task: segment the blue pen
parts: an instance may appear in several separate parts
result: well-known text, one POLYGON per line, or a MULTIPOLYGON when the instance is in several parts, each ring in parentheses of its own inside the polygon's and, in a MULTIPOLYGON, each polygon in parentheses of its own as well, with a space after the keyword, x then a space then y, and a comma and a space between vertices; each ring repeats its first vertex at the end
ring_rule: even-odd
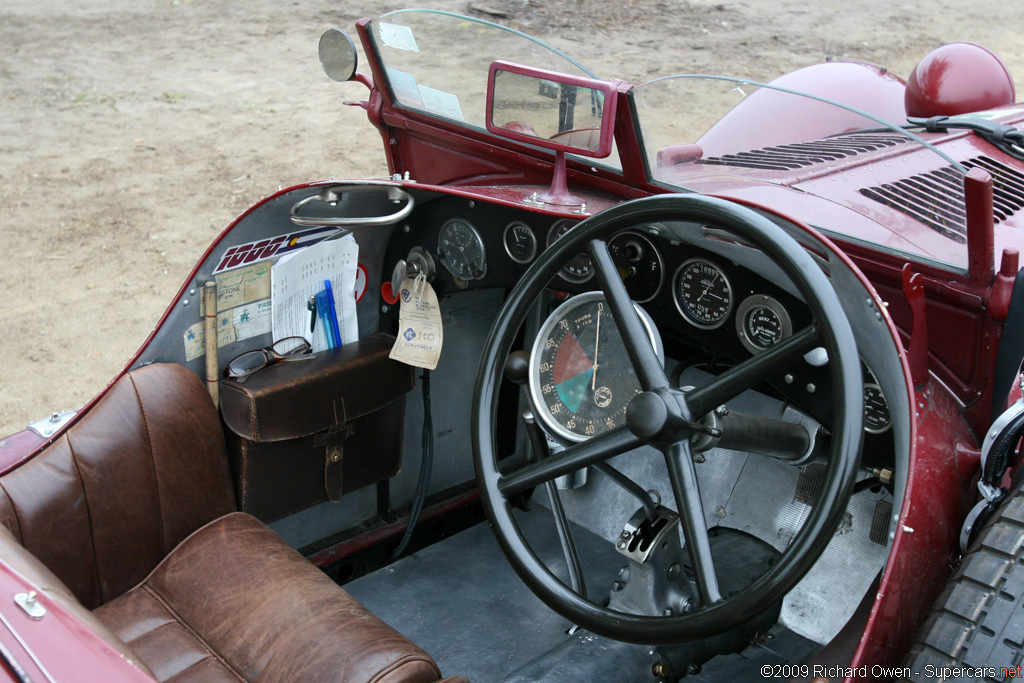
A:
POLYGON ((325 279, 324 284, 329 307, 329 317, 331 324, 334 337, 336 341, 335 347, 342 347, 342 341, 339 326, 334 295, 330 279, 325 279))
POLYGON ((336 348, 337 344, 333 335, 333 327, 330 320, 330 306, 326 290, 322 290, 316 294, 317 306, 317 313, 321 320, 321 325, 323 330, 326 343, 328 349, 336 348))

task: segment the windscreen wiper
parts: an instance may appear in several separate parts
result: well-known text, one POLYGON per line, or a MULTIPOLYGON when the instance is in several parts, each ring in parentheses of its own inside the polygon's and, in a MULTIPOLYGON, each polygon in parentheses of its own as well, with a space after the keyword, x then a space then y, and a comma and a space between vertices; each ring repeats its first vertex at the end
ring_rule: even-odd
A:
POLYGON ((1024 160, 1024 131, 1013 126, 981 118, 965 118, 945 116, 935 116, 930 118, 908 117, 908 121, 911 125, 921 127, 930 132, 946 132, 950 129, 963 129, 970 130, 977 134, 1006 153, 1016 158, 1024 160))

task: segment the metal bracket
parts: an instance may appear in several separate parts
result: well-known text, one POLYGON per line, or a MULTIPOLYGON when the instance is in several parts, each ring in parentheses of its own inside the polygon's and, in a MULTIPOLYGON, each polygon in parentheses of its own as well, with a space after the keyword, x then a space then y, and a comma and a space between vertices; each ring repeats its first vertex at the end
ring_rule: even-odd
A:
POLYGON ((639 509, 626 524, 616 544, 616 549, 630 561, 620 572, 619 577, 613 584, 609 607, 628 613, 651 615, 666 615, 686 613, 692 610, 696 604, 690 590, 690 581, 682 566, 683 553, 680 541, 679 517, 674 511, 658 505, 655 519, 649 520, 644 509, 639 509))
POLYGON ((355 185, 326 187, 319 193, 307 197, 294 204, 290 212, 290 221, 301 226, 333 226, 355 228, 355 227, 389 225, 405 218, 411 213, 415 205, 414 197, 399 186, 378 184, 355 185), (384 216, 362 217, 307 217, 298 215, 298 211, 304 206, 312 202, 324 203, 330 206, 336 206, 343 194, 386 191, 387 198, 394 204, 404 203, 403 207, 394 213, 384 216))
POLYGON ((42 437, 47 438, 53 435, 61 429, 77 414, 78 410, 66 410, 52 413, 50 417, 41 419, 33 422, 27 425, 27 429, 33 431, 42 437))
POLYGON ((31 591, 27 593, 19 593, 14 596, 14 601, 32 620, 40 620, 46 615, 47 611, 37 600, 37 595, 36 591, 31 591))

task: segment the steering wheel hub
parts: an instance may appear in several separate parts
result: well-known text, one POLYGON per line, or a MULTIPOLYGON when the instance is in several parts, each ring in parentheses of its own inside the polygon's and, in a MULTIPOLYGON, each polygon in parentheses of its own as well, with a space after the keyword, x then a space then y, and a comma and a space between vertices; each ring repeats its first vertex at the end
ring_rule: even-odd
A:
POLYGON ((638 437, 649 442, 660 437, 671 435, 673 425, 683 416, 678 414, 678 408, 674 410, 661 394, 651 391, 644 391, 633 397, 627 408, 626 421, 629 430, 638 437))

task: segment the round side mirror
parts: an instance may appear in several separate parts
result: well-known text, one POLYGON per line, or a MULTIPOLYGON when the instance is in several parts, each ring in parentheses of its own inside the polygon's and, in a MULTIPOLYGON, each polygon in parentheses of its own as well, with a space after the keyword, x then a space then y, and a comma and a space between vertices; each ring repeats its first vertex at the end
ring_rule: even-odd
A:
POLYGON ((357 65, 357 54, 355 44, 349 35, 343 31, 335 28, 326 30, 319 40, 318 52, 321 65, 327 76, 335 81, 342 82, 349 81, 355 73, 357 65))

